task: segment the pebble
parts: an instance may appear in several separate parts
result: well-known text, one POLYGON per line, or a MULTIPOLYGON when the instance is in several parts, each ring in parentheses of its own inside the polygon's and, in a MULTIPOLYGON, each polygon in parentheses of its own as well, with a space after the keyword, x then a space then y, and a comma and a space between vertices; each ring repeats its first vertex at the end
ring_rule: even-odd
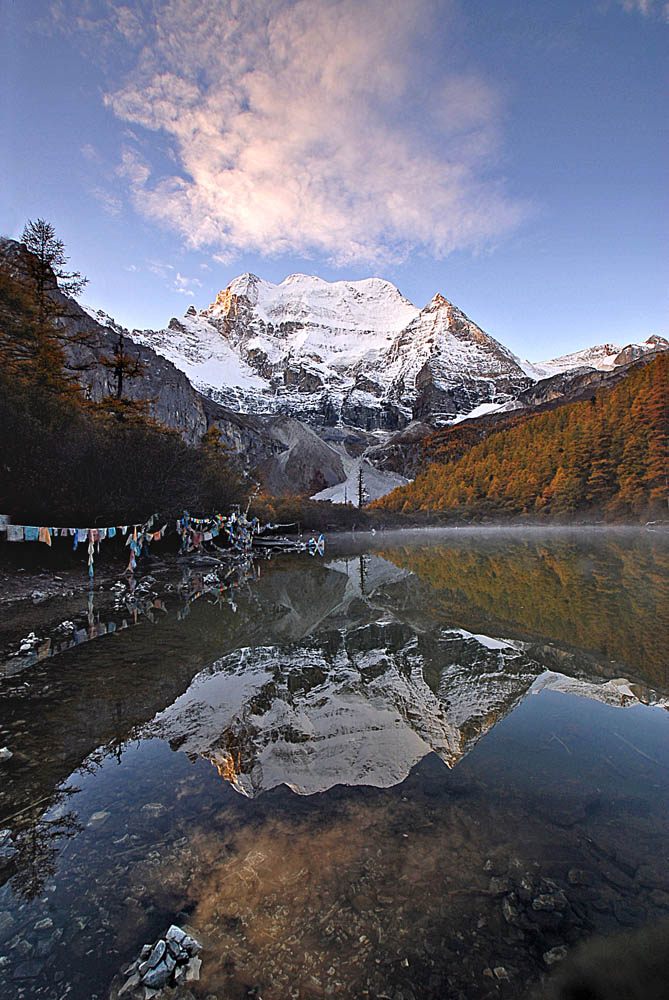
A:
POLYGON ((568 904, 567 898, 562 890, 548 894, 542 894, 536 897, 532 902, 532 909, 536 911, 542 911, 551 912, 555 910, 562 910, 566 908, 568 904))
POLYGON ((13 860, 18 854, 18 850, 13 844, 10 830, 0 830, 0 867, 3 867, 13 860))
POLYGON ((200 980, 200 970, 202 962, 198 957, 195 956, 191 958, 186 967, 186 974, 185 978, 187 982, 200 980))
POLYGON ((14 971, 13 976, 14 979, 29 979, 36 978, 40 973, 42 969, 42 964, 36 960, 28 960, 17 965, 14 971))
POLYGON ((0 914, 0 939, 5 939, 10 935, 15 925, 14 917, 7 911, 2 911, 0 914))
POLYGON ((118 994, 119 997, 134 989, 140 982, 140 977, 138 972, 134 972, 119 991, 118 994))
POLYGON ((512 897, 504 897, 502 904, 502 913, 507 923, 513 923, 519 918, 519 911, 512 897))
POLYGON ((105 823, 111 814, 109 811, 99 811, 92 814, 88 822, 87 826, 90 827, 100 826, 105 823))
POLYGON ((571 885, 588 886, 592 886, 595 880, 591 873, 582 869, 576 868, 571 868, 567 875, 567 880, 571 885))
POLYGON ((145 986, 152 987, 161 987, 166 984, 170 976, 170 970, 163 960, 154 967, 148 970, 142 977, 142 981, 145 986))
POLYGON ((161 939, 156 944, 152 950, 147 961, 149 968, 154 968, 162 960, 166 950, 166 942, 161 939))
POLYGON ((551 966, 561 961, 563 961, 567 954, 568 950, 566 946, 556 946, 543 954, 543 960, 547 966, 551 966))
POLYGON ((0 748, 0 761, 5 760, 10 760, 13 756, 13 752, 9 750, 7 746, 0 748))
POLYGON ((165 812, 166 808, 162 803, 154 802, 147 803, 141 808, 141 812, 145 817, 152 818, 156 818, 165 812))

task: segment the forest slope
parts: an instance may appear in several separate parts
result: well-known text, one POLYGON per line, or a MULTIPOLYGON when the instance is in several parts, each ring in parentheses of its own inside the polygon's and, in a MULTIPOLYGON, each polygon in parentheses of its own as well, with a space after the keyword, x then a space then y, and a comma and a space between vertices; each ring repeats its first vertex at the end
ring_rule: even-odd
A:
POLYGON ((669 426, 669 356, 664 353, 610 390, 544 414, 531 416, 511 428, 495 432, 452 461, 431 464, 410 483, 376 502, 374 507, 405 513, 428 511, 460 516, 466 520, 517 517, 566 520, 576 518, 637 521, 667 515, 668 475, 667 430, 669 426))

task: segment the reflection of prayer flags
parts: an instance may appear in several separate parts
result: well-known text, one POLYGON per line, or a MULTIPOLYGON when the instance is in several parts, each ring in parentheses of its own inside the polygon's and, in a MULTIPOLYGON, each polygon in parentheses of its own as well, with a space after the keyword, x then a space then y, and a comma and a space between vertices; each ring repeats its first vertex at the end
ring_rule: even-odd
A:
POLYGON ((39 534, 39 527, 35 526, 24 526, 24 535, 26 541, 33 541, 38 540, 39 534))
POLYGON ((24 539, 24 530, 23 526, 19 525, 7 524, 6 530, 7 534, 7 542, 22 542, 24 539))
POLYGON ((51 535, 49 527, 40 527, 38 533, 38 540, 50 546, 51 546, 51 535))

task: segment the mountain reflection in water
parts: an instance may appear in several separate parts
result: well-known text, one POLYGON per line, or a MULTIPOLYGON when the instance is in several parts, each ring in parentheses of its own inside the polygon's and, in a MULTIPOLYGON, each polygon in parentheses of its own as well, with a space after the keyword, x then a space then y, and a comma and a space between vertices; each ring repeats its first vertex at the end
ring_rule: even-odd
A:
POLYGON ((453 538, 426 545, 382 548, 378 553, 328 561, 308 586, 283 599, 289 621, 309 624, 309 634, 299 641, 243 648, 221 658, 196 677, 186 693, 142 730, 142 736, 159 736, 187 754, 206 756, 238 791, 251 796, 284 783, 298 793, 312 794, 338 784, 388 786, 401 782, 418 760, 433 750, 451 768, 490 728, 529 694, 551 688, 622 706, 642 703, 667 706, 666 663, 661 657, 661 622, 668 612, 661 591, 667 576, 667 556, 641 544, 630 553, 626 546, 606 545, 604 559, 596 540, 587 547, 568 537, 551 543, 511 542, 494 537, 469 549, 453 538), (470 627, 487 627, 488 634, 472 633, 458 626, 464 619, 470 627), (656 691, 639 677, 660 681, 656 691), (491 626, 499 623, 510 632, 493 632, 491 626))
POLYGON ((188 919, 204 944, 202 981, 192 992, 241 1000, 254 988, 267 998, 385 997, 425 1000, 523 995, 564 951, 592 935, 657 922, 669 909, 669 799, 667 641, 669 538, 642 532, 457 531, 333 540, 324 561, 288 554, 244 571, 228 601, 214 572, 142 586, 142 596, 98 592, 85 610, 29 608, 5 628, 5 654, 29 631, 56 636, 45 659, 8 656, 0 685, 0 744, 12 747, 0 785, 0 1000, 106 997, 114 975, 173 922, 188 919), (66 613, 81 632, 75 645, 57 630, 66 613), (99 627, 111 621, 136 628, 99 627), (1 850, 18 851, 6 864, 1 850))

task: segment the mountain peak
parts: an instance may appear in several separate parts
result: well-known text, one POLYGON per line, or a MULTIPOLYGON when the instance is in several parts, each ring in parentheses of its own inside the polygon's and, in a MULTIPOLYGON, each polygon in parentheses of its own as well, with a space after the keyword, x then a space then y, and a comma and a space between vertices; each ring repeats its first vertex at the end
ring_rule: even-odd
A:
POLYGON ((510 353, 475 325, 439 291, 423 309, 416 308, 391 282, 378 277, 333 281, 302 273, 290 274, 277 284, 247 272, 233 279, 206 311, 188 317, 177 330, 170 330, 170 358, 182 365, 196 385, 224 404, 253 412, 295 414, 315 424, 345 424, 366 429, 398 430, 415 418, 441 424, 490 401, 504 403, 529 382, 510 353))
POLYGON ((452 310, 457 308, 441 293, 437 291, 427 304, 421 311, 421 313, 435 313, 442 309, 452 310))

